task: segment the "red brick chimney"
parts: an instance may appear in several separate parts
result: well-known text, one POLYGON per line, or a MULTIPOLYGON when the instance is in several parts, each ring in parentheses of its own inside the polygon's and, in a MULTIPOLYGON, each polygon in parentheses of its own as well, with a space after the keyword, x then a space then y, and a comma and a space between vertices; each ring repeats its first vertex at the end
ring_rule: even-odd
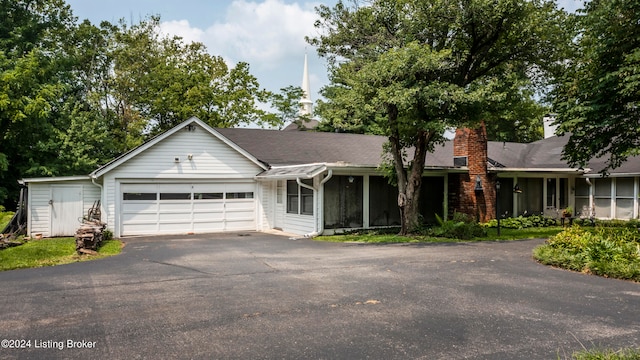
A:
POLYGON ((477 129, 471 129, 465 128, 456 130, 454 141, 454 157, 466 157, 467 161, 468 173, 464 174, 449 174, 449 210, 451 216, 454 211, 468 214, 482 223, 495 218, 495 206, 496 200, 495 179, 487 174, 487 168, 488 155, 487 148, 487 137, 485 125, 483 121, 477 129))

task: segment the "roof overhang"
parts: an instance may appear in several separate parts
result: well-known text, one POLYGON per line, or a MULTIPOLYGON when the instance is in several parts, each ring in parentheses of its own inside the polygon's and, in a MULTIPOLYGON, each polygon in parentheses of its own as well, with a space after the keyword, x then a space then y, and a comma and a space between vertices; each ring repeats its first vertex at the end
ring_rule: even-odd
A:
POLYGON ((327 170, 327 164, 303 164, 301 165, 279 166, 275 166, 255 176, 257 180, 264 179, 291 179, 300 178, 307 179, 312 178, 322 173, 327 170))
POLYGON ((608 173, 605 175, 601 173, 597 172, 595 173, 591 173, 587 174, 587 173, 583 174, 584 177, 593 178, 614 177, 635 177, 640 176, 640 173, 637 172, 633 173, 608 173))
POLYGON ((37 183, 56 182, 79 181, 91 180, 90 176, 85 175, 83 176, 71 176, 49 177, 27 178, 22 179, 21 182, 25 184, 32 183, 37 183))
POLYGON ((585 172, 580 169, 576 168, 510 168, 506 167, 502 168, 495 167, 487 169, 491 172, 502 173, 554 173, 577 174, 582 174, 585 172))
MULTIPOLYGON (((341 173, 346 172, 356 174, 381 173, 379 166, 363 164, 353 164, 341 162, 335 163, 318 163, 274 166, 255 176, 256 180, 279 179, 297 179, 295 178, 308 179, 313 178, 328 170, 341 173)), ((453 167, 449 168, 441 167, 425 167, 424 171, 427 175, 429 172, 466 173, 469 171, 467 167, 453 167)))

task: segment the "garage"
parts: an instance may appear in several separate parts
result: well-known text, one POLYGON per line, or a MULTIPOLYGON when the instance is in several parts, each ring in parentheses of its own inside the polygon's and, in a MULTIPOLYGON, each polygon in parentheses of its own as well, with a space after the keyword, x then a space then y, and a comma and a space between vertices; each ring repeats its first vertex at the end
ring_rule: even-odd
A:
POLYGON ((230 231, 256 230, 256 206, 254 193, 255 187, 254 183, 238 182, 222 183, 120 183, 120 220, 122 236, 133 235, 164 234, 199 233, 230 231))

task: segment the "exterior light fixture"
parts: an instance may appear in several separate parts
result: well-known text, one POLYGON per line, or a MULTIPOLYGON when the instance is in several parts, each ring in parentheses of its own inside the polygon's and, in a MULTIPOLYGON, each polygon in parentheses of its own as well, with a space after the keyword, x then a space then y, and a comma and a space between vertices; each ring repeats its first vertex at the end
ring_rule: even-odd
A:
POLYGON ((349 176, 348 179, 348 181, 349 183, 353 183, 355 179, 353 176, 349 176))
POLYGON ((482 192, 483 190, 481 177, 478 175, 477 174, 475 181, 475 186, 474 191, 477 192, 482 192))
POLYGON ((521 188, 520 188, 518 184, 516 184, 513 189, 514 194, 515 193, 518 193, 519 194, 523 192, 521 188))

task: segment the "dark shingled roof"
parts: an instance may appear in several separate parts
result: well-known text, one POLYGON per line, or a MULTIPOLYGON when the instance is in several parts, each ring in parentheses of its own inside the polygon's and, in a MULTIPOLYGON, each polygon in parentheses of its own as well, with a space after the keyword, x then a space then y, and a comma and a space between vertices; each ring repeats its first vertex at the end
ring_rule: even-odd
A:
POLYGON ((515 168, 526 168, 569 169, 567 163, 561 159, 561 155, 562 149, 567 139, 563 137, 553 137, 527 144, 508 142, 488 142, 488 155, 490 159, 502 165, 498 167, 515 168))
MULTIPOLYGON (((561 159, 563 148, 569 140, 569 135, 563 136, 555 136, 527 144, 494 142, 489 142, 488 147, 489 158, 494 161, 500 164, 498 167, 533 169, 571 169, 567 162, 561 159)), ((609 174, 635 174, 640 173, 640 156, 630 157, 630 158, 618 168, 609 170, 609 174)), ((606 158, 598 158, 591 161, 587 167, 591 169, 593 173, 597 173, 605 168, 606 158)))
MULTIPOLYGON (((315 163, 344 163, 348 165, 377 167, 381 162, 382 158, 383 144, 387 141, 387 137, 381 136, 341 133, 298 131, 285 131, 258 129, 232 128, 218 128, 218 132, 260 160, 272 166, 293 165, 315 163)), ((452 144, 447 144, 443 147, 438 145, 436 153, 427 155, 427 167, 453 167, 453 149, 452 144)))
MULTIPOLYGON (((377 167, 381 162, 383 144, 388 140, 384 136, 306 131, 285 131, 258 129, 232 128, 218 128, 217 131, 261 161, 272 166, 294 165, 320 163, 343 163, 347 165, 377 167)), ((488 151, 489 163, 497 168, 526 169, 571 169, 565 161, 561 159, 561 152, 569 137, 570 136, 556 136, 527 144, 508 142, 488 142, 488 151)), ((426 167, 441 168, 453 168, 453 141, 446 141, 444 145, 436 147, 434 152, 427 155, 426 167)), ((640 157, 632 157, 618 169, 611 170, 610 174, 621 173, 640 173, 640 157)), ((604 167, 605 159, 596 159, 589 165, 593 173, 600 171, 604 167)))

